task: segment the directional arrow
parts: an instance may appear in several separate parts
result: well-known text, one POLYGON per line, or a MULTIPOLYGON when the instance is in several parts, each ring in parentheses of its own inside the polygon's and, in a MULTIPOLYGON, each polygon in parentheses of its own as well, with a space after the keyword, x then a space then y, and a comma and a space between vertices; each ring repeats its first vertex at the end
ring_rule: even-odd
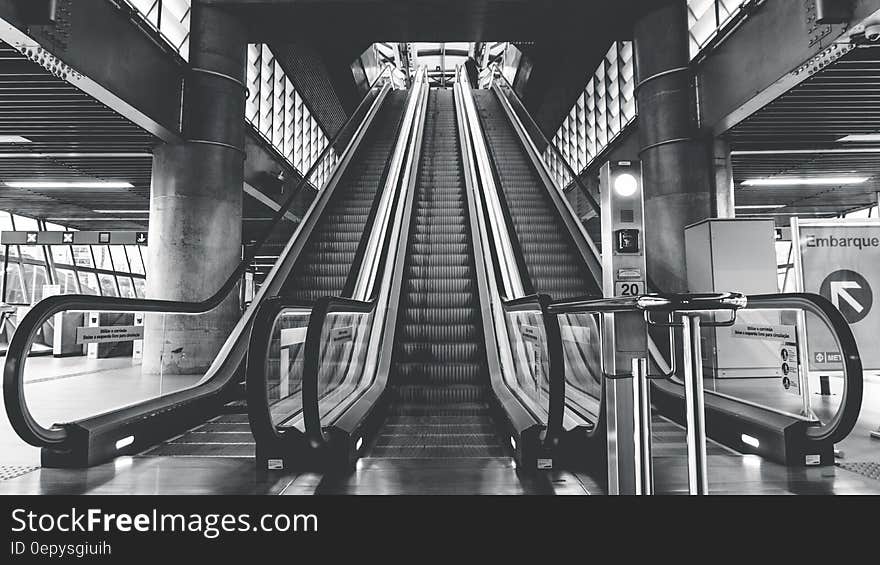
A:
POLYGON ((871 312, 874 300, 874 295, 871 284, 861 273, 848 269, 840 269, 829 274, 820 285, 819 293, 833 304, 843 315, 849 324, 855 324, 866 318, 871 312))
POLYGON ((840 309, 840 301, 841 297, 845 301, 858 313, 864 312, 864 307, 849 293, 849 289, 862 289, 861 285, 853 281, 830 281, 831 293, 831 301, 836 308, 840 309))

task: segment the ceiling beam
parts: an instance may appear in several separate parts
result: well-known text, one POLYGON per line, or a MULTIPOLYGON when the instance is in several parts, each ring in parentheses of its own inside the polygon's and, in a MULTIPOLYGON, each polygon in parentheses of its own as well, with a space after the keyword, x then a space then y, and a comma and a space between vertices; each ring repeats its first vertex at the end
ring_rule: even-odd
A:
POLYGON ((25 26, 18 21, 16 8, 10 0, 0 0, 0 38, 51 72, 156 136, 168 142, 180 141, 179 109, 183 72, 179 65, 118 9, 109 2, 73 2, 69 11, 59 16, 55 26, 25 26), (65 34, 56 33, 58 28, 64 28, 65 34))
POLYGON ((700 105, 700 121, 702 129, 715 135, 724 133, 780 96, 838 59, 849 51, 848 36, 855 34, 864 20, 880 10, 880 0, 855 0, 852 20, 849 24, 815 25, 815 6, 809 2, 767 1, 758 3, 748 17, 741 19, 738 27, 694 64, 700 105))

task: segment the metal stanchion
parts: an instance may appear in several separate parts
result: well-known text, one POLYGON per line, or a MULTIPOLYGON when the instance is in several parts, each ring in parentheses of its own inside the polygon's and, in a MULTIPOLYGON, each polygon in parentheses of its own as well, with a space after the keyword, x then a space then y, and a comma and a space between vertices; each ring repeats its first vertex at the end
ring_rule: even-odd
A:
POLYGON ((683 342, 685 393, 687 424, 687 440, 689 493, 693 495, 705 495, 708 491, 704 397, 700 319, 698 315, 684 315, 682 331, 683 342))
POLYGON ((636 494, 649 495, 654 494, 652 453, 651 440, 651 414, 647 364, 647 359, 643 358, 632 359, 633 391, 633 409, 636 470, 636 494))

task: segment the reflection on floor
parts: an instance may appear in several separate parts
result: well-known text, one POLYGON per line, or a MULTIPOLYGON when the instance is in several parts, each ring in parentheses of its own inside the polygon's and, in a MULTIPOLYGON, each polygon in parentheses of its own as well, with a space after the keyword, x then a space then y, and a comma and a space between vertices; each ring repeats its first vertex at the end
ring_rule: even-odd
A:
MULTIPOLYGON (((183 388, 196 382, 202 375, 173 376, 141 375, 140 364, 133 364, 132 358, 89 359, 85 357, 30 357, 25 366, 25 395, 27 403, 36 421, 44 426, 76 420, 86 416, 95 415, 183 388)), ((20 439, 12 428, 4 409, 0 425, 0 464, 39 464, 39 449, 28 445, 20 439)), ((5 362, 5 358, 0 357, 0 366, 5 362)))
MULTIPOLYGON (((557 470, 529 474, 518 471, 510 458, 492 457, 467 461, 429 461, 362 459, 352 474, 332 476, 313 473, 257 472, 252 455, 243 451, 225 451, 217 442, 209 446, 192 431, 163 447, 138 457, 125 457, 95 468, 74 470, 40 469, 0 482, 0 494, 282 494, 286 495, 341 494, 417 494, 584 495, 605 493, 601 478, 586 473, 557 470), (176 455, 154 455, 170 447, 176 455), (199 454, 201 449, 209 450, 211 455, 199 454)), ((711 442, 708 447, 710 493, 715 494, 880 494, 880 482, 839 468, 787 468, 752 455, 742 456, 711 442)), ((656 494, 686 494, 688 489, 684 430, 668 421, 657 421, 653 430, 655 486, 656 494)), ((239 418, 226 415, 201 426, 201 433, 212 434, 219 432, 241 434, 239 418)), ((246 440, 225 442, 220 443, 246 444, 246 440)))
MULTIPOLYGON (((836 446, 845 460, 858 461, 880 461, 880 440, 871 438, 869 433, 880 426, 880 375, 873 372, 866 372, 864 376, 863 402, 859 420, 855 428, 847 438, 836 446)), ((749 378, 747 379, 706 379, 706 389, 720 392, 795 414, 801 414, 803 397, 786 391, 783 387, 780 379, 774 378, 763 379, 749 378)), ((830 376, 829 381, 831 396, 820 395, 819 373, 813 373, 810 377, 810 402, 812 410, 823 421, 829 420, 837 412, 841 397, 843 382, 839 376, 830 376)))
MULTIPOLYGON (((538 494, 579 495, 604 493, 603 478, 584 473, 555 470, 531 474, 519 472, 510 458, 495 457, 455 463, 439 460, 427 464, 410 461, 361 460, 354 473, 343 476, 326 476, 314 473, 256 472, 253 456, 253 442, 245 414, 226 413, 137 457, 127 457, 90 469, 71 470, 28 468, 23 466, 39 464, 39 452, 19 440, 4 416, 0 426, 0 468, 11 470, 0 474, 0 494, 98 494, 387 494, 538 494)), ((190 385, 197 377, 142 377, 138 368, 125 359, 106 360, 35 358, 28 360, 27 397, 40 423, 63 421, 117 407, 190 385)), ((708 443, 710 491, 715 494, 880 494, 880 482, 837 467, 789 469, 750 455, 742 456, 712 442, 708 443)), ((657 419, 652 428, 656 493, 681 494, 688 492, 684 431, 673 423, 657 419)), ((839 446, 847 461, 880 461, 880 440, 872 440, 869 435, 880 423, 880 377, 866 374, 862 415, 856 430, 839 446)), ((799 407, 801 398, 773 388, 780 383, 769 380, 764 384, 729 381, 722 385, 741 395, 753 394, 763 402, 795 402, 799 407)), ((834 398, 816 396, 812 407, 821 414, 837 404, 834 398)), ((832 391, 839 395, 838 384, 832 377, 832 391)))

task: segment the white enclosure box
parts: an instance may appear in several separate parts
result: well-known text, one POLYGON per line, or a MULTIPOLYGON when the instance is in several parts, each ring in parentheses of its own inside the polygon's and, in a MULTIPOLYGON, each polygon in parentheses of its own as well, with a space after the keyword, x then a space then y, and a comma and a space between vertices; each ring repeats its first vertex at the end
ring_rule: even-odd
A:
MULTIPOLYGON (((745 295, 777 293, 777 270, 775 244, 775 222, 771 219, 708 219, 685 228, 685 247, 688 283, 690 292, 739 292, 745 295)), ((777 336, 793 334, 793 327, 781 324, 780 313, 744 312, 738 314, 736 324, 731 327, 704 327, 703 332, 703 355, 708 377, 713 374, 719 378, 752 377, 778 377, 782 375, 781 351, 784 340, 777 336)), ((728 316, 720 313, 719 318, 728 316)))

